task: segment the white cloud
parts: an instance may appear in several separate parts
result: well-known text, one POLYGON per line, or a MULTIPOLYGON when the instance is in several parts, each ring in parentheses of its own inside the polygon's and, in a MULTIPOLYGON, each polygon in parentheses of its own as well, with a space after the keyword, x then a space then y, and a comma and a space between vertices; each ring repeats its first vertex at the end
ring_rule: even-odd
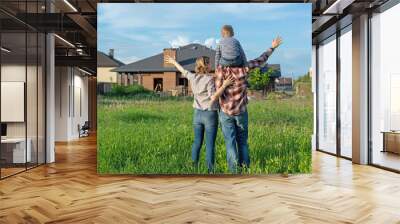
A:
POLYGON ((125 57, 121 59, 123 62, 127 64, 138 61, 139 59, 140 61, 140 58, 136 56, 128 56, 130 57, 125 57))
POLYGON ((219 41, 220 40, 213 37, 210 37, 206 39, 203 41, 197 40, 199 39, 193 40, 189 40, 191 39, 184 35, 179 35, 167 42, 172 46, 170 47, 175 47, 173 48, 184 46, 193 43, 201 44, 206 46, 210 48, 216 48, 216 46, 219 41))
POLYGON ((189 38, 188 38, 185 36, 177 36, 176 38, 170 41, 169 42, 170 45, 175 48, 177 47, 184 46, 190 44, 189 38))
POLYGON ((204 45, 210 48, 215 48, 217 43, 215 38, 213 37, 209 37, 211 38, 207 38, 204 42, 204 45))

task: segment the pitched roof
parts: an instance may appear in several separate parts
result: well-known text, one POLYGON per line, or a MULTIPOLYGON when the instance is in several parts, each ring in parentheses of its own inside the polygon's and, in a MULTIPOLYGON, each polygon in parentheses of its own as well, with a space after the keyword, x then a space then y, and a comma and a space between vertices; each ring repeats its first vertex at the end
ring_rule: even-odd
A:
POLYGON ((117 67, 125 65, 124 63, 114 58, 113 58, 106 54, 100 51, 97 51, 97 67, 117 67))
POLYGON ((261 72, 266 72, 271 68, 273 71, 271 75, 269 76, 275 78, 281 77, 281 69, 280 64, 267 64, 265 65, 264 66, 260 68, 261 72))
MULTIPOLYGON (((194 71, 196 59, 201 56, 209 56, 212 66, 212 72, 215 68, 214 64, 216 51, 212 49, 200 44, 190 44, 176 49, 177 60, 185 69, 190 71, 194 71)), ((158 72, 166 72, 170 71, 177 72, 178 70, 174 67, 164 67, 163 62, 163 52, 155 55, 132 63, 125 65, 119 67, 111 70, 117 72, 135 73, 158 72)), ((262 72, 266 72, 270 67, 274 70, 271 77, 276 78, 281 76, 281 71, 280 64, 267 64, 260 68, 262 72)))
MULTIPOLYGON (((200 44, 190 44, 185 46, 177 48, 176 53, 177 60, 185 69, 190 71, 194 71, 196 58, 202 56, 208 56, 212 63, 215 59, 215 50, 212 49, 200 44)), ((163 67, 163 52, 155 55, 114 69, 112 71, 121 72, 139 73, 144 72, 160 72, 177 71, 176 67, 163 67)), ((214 70, 214 62, 212 64, 212 70, 214 70)))

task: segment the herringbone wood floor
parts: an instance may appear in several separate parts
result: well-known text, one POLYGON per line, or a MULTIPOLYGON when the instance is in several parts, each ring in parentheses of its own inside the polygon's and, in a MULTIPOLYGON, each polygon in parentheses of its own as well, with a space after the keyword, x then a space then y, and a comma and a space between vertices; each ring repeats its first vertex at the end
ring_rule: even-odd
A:
POLYGON ((0 223, 172 223, 381 223, 400 223, 400 175, 368 166, 352 165, 350 161, 336 158, 316 151, 313 155, 313 174, 284 177, 280 176, 234 177, 201 177, 197 176, 185 177, 169 176, 145 177, 123 176, 97 176, 96 171, 96 139, 92 137, 80 141, 57 145, 57 163, 40 167, 10 178, 0 181, 0 223))

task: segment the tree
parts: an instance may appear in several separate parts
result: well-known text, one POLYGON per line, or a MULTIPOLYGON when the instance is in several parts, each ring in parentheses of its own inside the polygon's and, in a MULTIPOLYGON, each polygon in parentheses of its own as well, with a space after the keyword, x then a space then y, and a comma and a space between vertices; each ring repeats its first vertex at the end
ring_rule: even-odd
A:
POLYGON ((271 68, 269 68, 267 72, 262 73, 260 69, 261 68, 257 68, 250 71, 248 81, 250 86, 249 88, 253 90, 261 90, 263 91, 263 95, 265 95, 270 79, 271 74, 273 73, 273 69, 271 68))

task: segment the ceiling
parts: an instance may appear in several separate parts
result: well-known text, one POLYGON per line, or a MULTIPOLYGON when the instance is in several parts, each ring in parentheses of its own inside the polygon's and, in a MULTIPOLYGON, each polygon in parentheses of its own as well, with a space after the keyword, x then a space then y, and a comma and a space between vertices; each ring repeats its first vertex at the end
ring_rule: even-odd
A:
MULTIPOLYGON (((96 70, 97 44, 97 3, 138 2, 184 2, 177 0, 172 1, 158 0, 143 0, 141 1, 135 0, 126 1, 116 0, 9 0, 0 0, 0 25, 3 32, 12 34, 8 34, 3 38, 9 38, 15 44, 9 44, 9 48, 13 48, 18 49, 19 45, 24 46, 20 39, 22 35, 17 33, 28 31, 53 32, 59 36, 55 38, 56 50, 56 64, 61 65, 73 65, 85 67, 93 72, 96 70)), ((313 39, 314 39, 329 28, 348 15, 354 16, 358 13, 379 6, 388 0, 250 0, 221 0, 217 2, 256 2, 279 3, 287 2, 296 3, 312 3, 313 23, 313 39)), ((189 2, 208 2, 203 0, 193 0, 189 2)), ((16 55, 19 50, 15 50, 16 55)))
POLYGON ((313 4, 313 20, 312 29, 313 43, 317 43, 321 39, 327 36, 331 33, 336 31, 336 27, 343 28, 340 26, 345 26, 351 23, 352 18, 369 11, 372 11, 388 1, 389 0, 310 0, 313 4))
POLYGON ((94 0, 0 0, 0 24, 2 32, 2 45, 13 51, 7 54, 9 59, 13 58, 18 59, 25 55, 31 58, 30 51, 33 54, 36 49, 33 45, 29 44, 25 51, 25 31, 28 31, 28 38, 30 32, 37 33, 49 32, 57 34, 55 42, 56 65, 63 65, 78 66, 84 68, 93 73, 96 71, 97 25, 97 14, 96 7, 98 1, 94 0))

